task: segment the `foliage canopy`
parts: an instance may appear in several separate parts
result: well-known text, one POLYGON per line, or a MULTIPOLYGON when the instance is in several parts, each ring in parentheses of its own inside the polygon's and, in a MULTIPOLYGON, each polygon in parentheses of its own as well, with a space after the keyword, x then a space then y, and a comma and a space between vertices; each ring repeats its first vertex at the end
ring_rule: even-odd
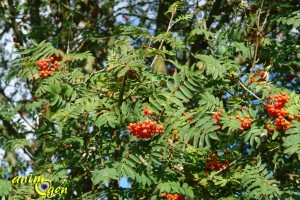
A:
POLYGON ((163 0, 150 2, 138 1, 63 1, 30 0, 22 2, 8 0, 1 3, 1 34, 3 50, 1 57, 0 120, 0 147, 4 149, 5 154, 0 166, 0 195, 10 199, 42 199, 29 184, 12 184, 11 180, 16 176, 41 175, 50 180, 53 187, 67 187, 67 194, 55 194, 55 199, 172 199, 168 196, 178 194, 177 199, 239 199, 295 199, 299 196, 300 120, 299 71, 300 67, 299 2, 291 0, 282 2, 265 0, 249 1, 169 1, 163 0), (15 53, 11 56, 7 50, 11 42, 5 39, 8 33, 12 34, 15 53), (125 179, 129 183, 127 188, 119 181, 125 179))

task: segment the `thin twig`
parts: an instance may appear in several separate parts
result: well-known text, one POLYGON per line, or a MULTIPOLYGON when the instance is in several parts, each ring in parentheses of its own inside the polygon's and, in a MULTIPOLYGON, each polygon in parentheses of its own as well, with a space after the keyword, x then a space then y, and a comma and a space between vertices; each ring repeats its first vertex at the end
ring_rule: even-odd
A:
POLYGON ((123 76, 122 85, 120 91, 118 103, 118 107, 120 107, 122 105, 124 93, 126 84, 127 74, 127 73, 123 76))
POLYGON ((221 169, 214 174, 212 174, 208 177, 211 178, 216 175, 225 170, 231 166, 235 163, 237 162, 237 160, 241 159, 239 158, 235 160, 229 164, 230 165, 226 167, 221 169))
POLYGON ((257 26, 256 39, 255 48, 253 60, 251 69, 249 70, 252 71, 253 71, 254 67, 256 63, 257 56, 259 43, 259 39, 260 27, 260 19, 261 9, 258 10, 257 23, 256 21, 257 26))
POLYGON ((240 81, 238 81, 241 86, 247 91, 251 94, 256 98, 259 100, 262 100, 260 98, 255 95, 255 94, 245 87, 243 83, 239 80, 240 81))
MULTIPOLYGON (((0 88, 0 94, 9 102, 14 102, 12 98, 9 97, 5 94, 4 89, 0 88)), ((23 120, 28 126, 34 130, 36 130, 35 127, 30 124, 22 114, 19 110, 18 113, 20 116, 22 120, 23 118, 23 120)))
POLYGON ((261 27, 262 31, 263 30, 265 25, 266 25, 267 19, 270 13, 270 8, 267 12, 265 19, 261 27))
POLYGON ((23 118, 23 120, 28 126, 34 130, 36 130, 36 128, 30 124, 22 114, 19 110, 18 113, 20 116, 22 120, 23 118))
POLYGON ((254 67, 256 63, 257 56, 259 43, 258 41, 258 37, 256 40, 256 41, 254 54, 252 66, 250 70, 251 71, 253 71, 254 67))
POLYGON ((268 10, 267 14, 263 23, 262 24, 261 26, 260 23, 260 19, 262 12, 261 10, 263 6, 264 2, 264 0, 263 0, 261 4, 260 10, 259 8, 258 10, 256 23, 257 27, 257 36, 256 40, 255 49, 252 65, 251 69, 249 70, 252 71, 253 71, 255 65, 258 61, 257 58, 259 43, 259 38, 258 34, 262 32, 265 25, 267 21, 268 15, 269 17, 269 11, 271 10, 268 10))
MULTIPOLYGON (((175 7, 172 11, 171 17, 169 22, 167 30, 164 36, 165 37, 167 36, 170 30, 174 24, 173 22, 173 18, 175 14, 175 9, 176 9, 175 7)), ((158 49, 159 50, 161 49, 165 40, 163 38, 158 49)), ((157 58, 157 56, 156 54, 150 66, 153 66, 154 63, 157 58)))

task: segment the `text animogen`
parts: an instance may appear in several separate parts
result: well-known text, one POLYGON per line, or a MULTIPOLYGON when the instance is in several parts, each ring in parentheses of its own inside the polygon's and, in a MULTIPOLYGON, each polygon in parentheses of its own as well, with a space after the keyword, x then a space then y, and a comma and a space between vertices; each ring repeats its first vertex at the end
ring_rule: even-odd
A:
POLYGON ((20 176, 20 177, 18 176, 14 177, 11 182, 12 182, 12 185, 18 184, 22 184, 22 183, 26 184, 28 183, 32 183, 37 184, 35 183, 40 183, 44 182, 44 177, 42 176, 35 176, 33 177, 31 173, 29 176, 30 177, 24 176, 20 176))
POLYGON ((48 198, 52 198, 53 196, 53 194, 67 194, 67 188, 65 187, 55 187, 57 188, 52 187, 51 181, 47 179, 46 179, 42 176, 34 176, 31 174, 28 176, 17 176, 15 177, 11 180, 12 184, 12 185, 19 184, 35 184, 34 188, 38 195, 45 196, 48 198))

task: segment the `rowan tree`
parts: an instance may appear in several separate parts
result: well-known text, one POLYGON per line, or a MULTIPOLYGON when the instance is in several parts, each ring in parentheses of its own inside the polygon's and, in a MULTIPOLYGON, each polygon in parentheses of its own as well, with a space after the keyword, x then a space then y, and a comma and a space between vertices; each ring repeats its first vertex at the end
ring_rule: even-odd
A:
POLYGON ((32 184, 12 184, 11 180, 16 176, 41 175, 50 180, 53 187, 67 187, 67 194, 55 194, 54 199, 266 199, 295 199, 299 197, 300 119, 299 93, 300 45, 299 29, 300 25, 299 4, 298 0, 278 1, 263 0, 249 1, 232 0, 224 1, 121 1, 56 1, 38 0, 16 1, 8 0, 0 2, 2 19, 0 28, 2 41, 0 102, 0 147, 5 151, 0 166, 0 196, 9 199, 42 199, 46 197, 35 192, 32 184), (125 187, 119 180, 127 180, 129 186, 125 187))

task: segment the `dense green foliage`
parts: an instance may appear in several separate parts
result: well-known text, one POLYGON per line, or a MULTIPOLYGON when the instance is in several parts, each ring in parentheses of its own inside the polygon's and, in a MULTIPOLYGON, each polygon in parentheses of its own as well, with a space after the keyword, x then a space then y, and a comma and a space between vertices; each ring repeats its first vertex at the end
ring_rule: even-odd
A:
MULTIPOLYGON (((161 0, 157 2, 131 1, 121 3, 114 1, 55 1, 29 0, 22 3, 10 0, 1 3, 1 17, 6 18, 1 24, 3 53, 1 57, 0 120, 0 147, 6 151, 0 166, 0 195, 10 199, 42 199, 30 184, 12 184, 11 180, 16 176, 26 176, 31 169, 34 176, 42 175, 51 181, 54 188, 67 187, 67 194, 52 195, 57 199, 164 199, 161 194, 181 194, 187 199, 297 199, 300 191, 300 98, 299 94, 300 70, 300 4, 296 1, 277 2, 273 1, 206 1, 201 4, 196 1, 167 1, 161 0), (139 138, 132 134, 131 128, 140 122, 141 126, 149 121, 163 127, 163 131, 150 138, 139 138), (6 50, 10 43, 4 39, 12 29, 15 55, 11 57, 6 50), (60 62, 54 67, 46 67, 52 75, 44 75, 40 60, 54 66, 55 61, 60 62), (131 184, 128 188, 118 182, 124 178, 131 184)), ((148 129, 143 126, 137 135, 148 129)))

